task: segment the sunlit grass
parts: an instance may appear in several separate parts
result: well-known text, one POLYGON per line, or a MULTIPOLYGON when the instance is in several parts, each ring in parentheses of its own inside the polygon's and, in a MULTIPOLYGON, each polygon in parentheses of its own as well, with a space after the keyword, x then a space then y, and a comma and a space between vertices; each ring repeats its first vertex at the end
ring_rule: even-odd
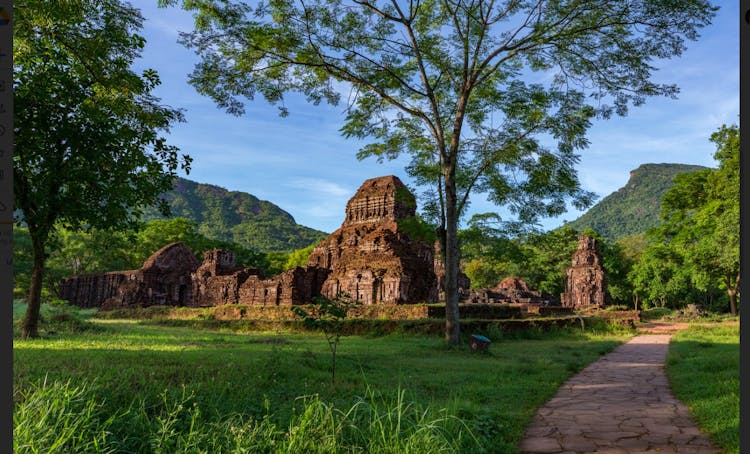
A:
POLYGON ((711 326, 695 325, 673 336, 667 361, 667 372, 675 395, 688 406, 693 416, 704 431, 710 435, 714 442, 728 453, 739 453, 739 323, 731 323, 711 326))
MULTIPOLYGON (((151 441, 138 435, 157 433, 159 425, 185 396, 191 396, 187 405, 199 413, 201 426, 216 428, 223 423, 239 433, 254 432, 261 423, 285 433, 306 410, 300 396, 318 396, 320 403, 340 417, 356 407, 364 412, 365 402, 384 402, 375 414, 355 418, 357 427, 343 432, 346 444, 359 436, 358 447, 371 438, 382 437, 389 406, 399 405, 428 427, 439 419, 466 426, 467 432, 445 452, 514 452, 534 411, 554 394, 563 381, 632 335, 626 332, 591 334, 578 331, 528 334, 532 339, 495 336, 487 353, 470 352, 466 343, 457 348, 446 346, 442 338, 401 334, 374 336, 347 336, 341 340, 335 385, 330 380, 330 356, 326 340, 320 333, 256 332, 246 334, 140 324, 131 320, 91 320, 99 328, 89 331, 50 334, 33 341, 14 340, 14 392, 19 397, 45 382, 86 384, 87 398, 96 403, 100 421, 107 421, 106 415, 119 415, 108 428, 107 444, 129 452, 156 452, 151 441), (482 448, 472 445, 474 437, 482 448)), ((176 437, 189 437, 192 414, 185 408, 176 420, 176 437)), ((193 433, 207 443, 223 443, 225 451, 239 439, 213 439, 210 433, 193 433)), ((409 446, 407 434, 396 446, 409 446)), ((352 419, 342 418, 336 424, 353 424, 352 419)))

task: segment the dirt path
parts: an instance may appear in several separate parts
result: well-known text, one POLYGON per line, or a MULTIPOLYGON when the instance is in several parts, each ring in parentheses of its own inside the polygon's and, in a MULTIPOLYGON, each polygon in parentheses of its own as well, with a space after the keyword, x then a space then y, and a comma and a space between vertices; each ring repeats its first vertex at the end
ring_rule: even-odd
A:
POLYGON ((650 323, 639 326, 639 332, 656 334, 640 334, 590 365, 563 385, 555 396, 537 411, 518 450, 523 453, 672 453, 720 453, 697 427, 690 417, 687 408, 672 395, 664 370, 664 363, 671 334, 688 325, 671 323, 650 323))

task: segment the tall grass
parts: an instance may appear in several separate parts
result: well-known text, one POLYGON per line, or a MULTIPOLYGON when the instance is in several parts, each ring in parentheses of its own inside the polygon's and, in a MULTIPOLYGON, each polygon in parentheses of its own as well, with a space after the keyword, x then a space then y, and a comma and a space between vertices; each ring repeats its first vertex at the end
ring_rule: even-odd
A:
POLYGON ((14 452, 20 453, 57 452, 114 452, 114 447, 110 446, 109 430, 118 415, 107 416, 101 412, 102 404, 91 395, 88 384, 72 385, 69 380, 65 382, 55 381, 49 384, 45 379, 42 383, 17 393, 13 398, 16 402, 13 414, 14 429, 13 434, 14 452))
POLYGON ((141 400, 135 400, 128 410, 123 413, 107 416, 88 383, 73 386, 68 382, 45 382, 18 394, 14 416, 14 453, 62 452, 89 452, 106 453, 124 450, 158 454, 189 453, 380 453, 456 453, 479 449, 478 444, 467 425, 445 409, 435 410, 406 399, 404 390, 397 391, 395 396, 379 397, 370 389, 349 408, 340 409, 314 395, 300 398, 301 408, 291 419, 288 428, 277 427, 267 415, 259 419, 236 414, 206 421, 193 395, 184 391, 174 399, 165 390, 160 408, 150 408, 141 400))

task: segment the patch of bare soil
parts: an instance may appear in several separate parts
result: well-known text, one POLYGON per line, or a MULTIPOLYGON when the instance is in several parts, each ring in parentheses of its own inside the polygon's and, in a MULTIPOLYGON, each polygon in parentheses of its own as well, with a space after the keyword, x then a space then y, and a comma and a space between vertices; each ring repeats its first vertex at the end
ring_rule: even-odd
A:
POLYGON ((710 326, 737 323, 739 322, 712 322, 692 323, 672 321, 652 321, 637 324, 636 329, 639 334, 673 334, 680 330, 684 329, 691 325, 710 326))
POLYGON ((651 322, 641 323, 636 326, 638 334, 673 334, 680 330, 687 328, 689 324, 685 322, 656 321, 655 321, 651 322))

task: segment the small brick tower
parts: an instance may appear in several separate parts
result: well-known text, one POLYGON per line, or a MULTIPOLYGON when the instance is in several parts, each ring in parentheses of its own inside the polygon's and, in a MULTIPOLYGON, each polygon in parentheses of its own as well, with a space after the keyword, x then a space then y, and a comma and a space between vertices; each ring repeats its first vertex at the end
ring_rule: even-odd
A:
POLYGON ((592 237, 585 235, 580 235, 578 243, 578 247, 572 258, 572 265, 567 272, 567 279, 566 292, 561 294, 561 300, 562 306, 572 308, 577 310, 601 308, 606 305, 608 298, 605 285, 605 276, 600 257, 596 240, 592 237))

